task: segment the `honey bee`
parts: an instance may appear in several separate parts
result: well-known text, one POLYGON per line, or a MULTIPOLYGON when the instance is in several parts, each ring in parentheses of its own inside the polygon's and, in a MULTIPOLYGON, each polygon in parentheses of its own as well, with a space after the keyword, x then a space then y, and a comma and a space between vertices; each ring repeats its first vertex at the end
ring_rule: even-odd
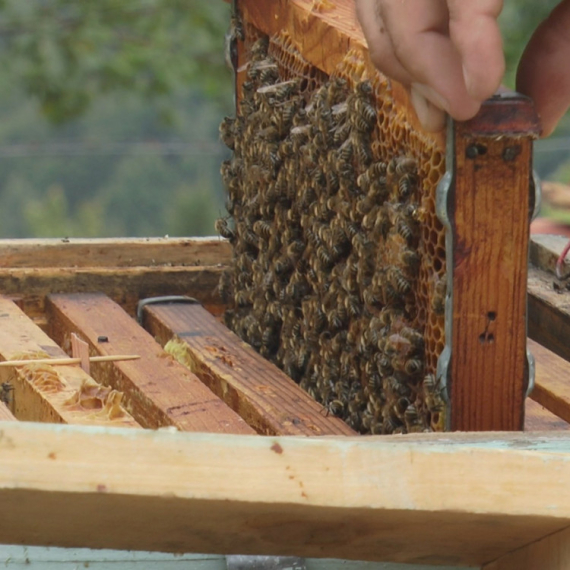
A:
POLYGON ((405 295, 411 292, 411 285, 410 281, 406 278, 400 269, 396 267, 392 267, 388 272, 388 276, 392 285, 399 294, 405 295))
POLYGON ((422 361, 417 358, 413 358, 406 361, 404 368, 404 370, 407 374, 411 376, 415 376, 420 373, 423 369, 423 365, 422 361))
POLYGON ((396 175, 401 176, 409 174, 412 175, 417 175, 417 164, 414 158, 407 157, 403 157, 395 160, 394 169, 396 175))
POLYGON ((429 374, 425 376, 423 384, 423 393, 427 408, 431 412, 442 412, 445 408, 445 401, 442 388, 435 378, 434 374, 429 374))
POLYGON ((252 296, 250 291, 242 290, 238 290, 240 291, 235 292, 234 297, 235 302, 238 307, 246 307, 251 305, 251 300, 252 296))
POLYGON ((227 218, 218 218, 215 223, 215 228, 219 235, 228 240, 233 244, 236 240, 236 234, 234 230, 229 227, 227 218))
POLYGON ((225 117, 222 121, 219 128, 220 136, 223 143, 231 150, 235 150, 235 136, 234 129, 235 119, 229 117, 225 117))
POLYGON ((403 266, 406 271, 411 277, 416 277, 419 270, 420 262, 420 256, 418 252, 410 249, 404 249, 400 254, 400 260, 403 266))
POLYGON ((436 315, 443 315, 445 311, 445 301, 447 286, 447 282, 445 276, 437 279, 435 283, 433 296, 431 305, 432 309, 436 315))

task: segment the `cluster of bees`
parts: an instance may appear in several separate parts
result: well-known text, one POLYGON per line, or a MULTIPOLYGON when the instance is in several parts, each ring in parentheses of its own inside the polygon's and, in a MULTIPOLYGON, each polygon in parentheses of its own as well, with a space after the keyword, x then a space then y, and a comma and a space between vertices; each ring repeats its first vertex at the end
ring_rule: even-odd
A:
POLYGON ((419 179, 415 160, 402 155, 383 160, 373 154, 371 145, 378 121, 372 84, 366 80, 353 84, 333 75, 313 92, 307 92, 302 78, 282 81, 277 62, 268 55, 266 37, 252 44, 237 118, 224 120, 220 128, 222 139, 234 154, 220 169, 228 192, 227 217, 217 221, 217 231, 233 244, 233 262, 220 281, 221 298, 233 308, 226 312, 226 325, 268 359, 279 366, 328 410, 362 433, 400 433, 430 430, 431 414, 441 411, 442 401, 435 396, 433 377, 424 373, 424 337, 418 325, 415 289, 420 265, 419 240, 424 213, 419 203, 419 179))

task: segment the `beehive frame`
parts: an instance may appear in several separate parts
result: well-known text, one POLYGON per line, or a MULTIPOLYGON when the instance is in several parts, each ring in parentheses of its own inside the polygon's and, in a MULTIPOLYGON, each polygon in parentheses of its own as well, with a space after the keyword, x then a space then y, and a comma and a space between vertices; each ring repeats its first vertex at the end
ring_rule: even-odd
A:
MULTIPOLYGON (((379 166, 388 167, 388 187, 399 183, 390 179, 390 157, 413 157, 417 162, 418 189, 411 188, 414 204, 405 202, 380 207, 396 213, 394 229, 406 208, 414 208, 420 221, 419 242, 398 246, 399 236, 382 246, 385 252, 396 246, 420 251, 419 276, 412 281, 386 252, 378 255, 390 264, 375 270, 387 272, 389 289, 402 274, 415 290, 416 312, 405 311, 404 324, 424 332, 425 356, 423 388, 395 366, 400 357, 392 358, 388 373, 381 370, 382 382, 380 401, 373 395, 375 383, 368 384, 372 373, 364 359, 354 365, 354 380, 350 386, 363 385, 363 394, 350 396, 357 401, 370 400, 362 418, 371 413, 383 423, 377 428, 385 432, 412 429, 403 410, 391 418, 393 408, 389 393, 405 395, 400 401, 412 402, 407 410, 425 409, 428 420, 423 428, 479 430, 490 429, 520 429, 523 424, 523 401, 530 382, 526 351, 526 261, 528 254, 529 210, 533 209, 535 197, 531 190, 531 141, 539 129, 529 101, 505 96, 489 102, 476 120, 450 128, 448 171, 453 180, 452 188, 436 187, 444 172, 445 134, 426 134, 418 124, 403 88, 379 75, 370 64, 362 37, 354 19, 351 2, 321 3, 301 0, 260 5, 244 0, 238 4, 246 37, 239 43, 236 83, 239 95, 247 99, 243 84, 252 85, 252 69, 259 61, 266 66, 265 53, 255 55, 253 42, 265 33, 269 38, 268 54, 279 66, 278 86, 288 87, 294 77, 303 77, 303 91, 319 95, 318 86, 327 85, 330 108, 335 109, 332 92, 338 77, 354 85, 356 99, 367 83, 372 86, 377 120, 370 149, 379 166), (445 303, 449 366, 438 360, 443 351, 445 303), (447 253, 442 220, 449 225, 447 253), (449 401, 440 415, 441 399, 449 401), (448 196, 453 200, 451 216, 447 203, 448 196), (446 264, 448 293, 445 301, 446 264)), ((367 298, 386 297, 386 283, 378 296, 360 283, 359 296, 369 314, 387 324, 386 342, 396 337, 408 346, 411 333, 401 335, 400 317, 389 317, 393 304, 384 300, 379 313, 370 308, 367 298)), ((366 339, 366 327, 373 328, 374 317, 360 325, 352 318, 347 334, 366 339)), ((358 178, 357 194, 367 194, 359 179, 364 176, 379 177, 385 173, 374 164, 358 178)), ((346 388, 323 391, 322 386, 315 395, 325 404, 346 388)), ((312 376, 336 377, 315 363, 312 376)), ((301 221, 302 231, 311 244, 312 231, 301 221)), ((278 361, 295 376, 294 369, 277 354, 278 361)), ((321 159, 324 175, 329 176, 329 162, 321 159)), ((264 85, 257 93, 272 93, 275 88, 264 85)), ((350 264, 351 253, 333 271, 350 264)), ((254 315, 260 320, 264 310, 259 303, 254 315)), ((343 231, 353 240, 352 249, 358 251, 349 227, 343 231)), ((350 399, 344 417, 354 410, 350 399)), ((244 328, 241 336, 255 344, 244 328)), ((351 142, 360 129, 353 125, 351 142)), ((300 381, 311 391, 311 383, 304 379, 300 381)), ((315 225, 319 225, 319 212, 315 210, 315 225)), ((311 108, 319 105, 318 100, 310 101, 311 108)), ((233 176, 231 165, 225 178, 233 176)), ((351 419, 351 424, 359 429, 357 420, 351 419)), ((326 309, 326 298, 318 302, 326 309)), ((340 287, 347 289, 345 276, 340 287)), ((341 220, 344 215, 333 205, 341 220)), ((294 229, 294 216, 288 225, 294 229)), ((283 328, 289 330, 285 316, 283 328)), ((286 343, 288 332, 281 335, 286 343)))

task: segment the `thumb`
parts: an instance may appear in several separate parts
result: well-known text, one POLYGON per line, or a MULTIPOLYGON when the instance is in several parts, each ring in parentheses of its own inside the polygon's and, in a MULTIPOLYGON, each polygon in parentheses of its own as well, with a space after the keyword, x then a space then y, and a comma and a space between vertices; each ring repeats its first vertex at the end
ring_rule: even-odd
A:
POLYGON ((517 90, 533 99, 541 119, 543 131, 542 136, 549 136, 570 105, 570 31, 570 0, 563 0, 552 12, 548 18, 537 28, 526 48, 520 61, 517 76, 517 90))

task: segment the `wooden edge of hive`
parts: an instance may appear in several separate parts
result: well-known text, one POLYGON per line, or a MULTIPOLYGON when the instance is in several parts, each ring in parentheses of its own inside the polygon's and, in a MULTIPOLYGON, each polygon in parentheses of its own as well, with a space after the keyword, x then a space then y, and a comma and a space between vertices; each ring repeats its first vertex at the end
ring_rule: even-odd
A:
POLYGON ((214 236, 201 238, 143 238, 49 239, 0 239, 0 270, 11 268, 40 268, 57 267, 62 268, 103 267, 157 267, 180 266, 207 266, 227 263, 231 257, 231 248, 227 240, 214 236))
POLYGON ((221 553, 240 551, 244 553, 318 556, 402 562, 459 565, 481 565, 567 527, 570 510, 565 498, 570 470, 570 436, 566 434, 434 434, 357 438, 257 437, 30 424, 23 422, 3 422, 0 427, 0 493, 4 516, 0 522, 0 542, 12 543, 221 553), (49 518, 40 514, 53 511, 49 518))

